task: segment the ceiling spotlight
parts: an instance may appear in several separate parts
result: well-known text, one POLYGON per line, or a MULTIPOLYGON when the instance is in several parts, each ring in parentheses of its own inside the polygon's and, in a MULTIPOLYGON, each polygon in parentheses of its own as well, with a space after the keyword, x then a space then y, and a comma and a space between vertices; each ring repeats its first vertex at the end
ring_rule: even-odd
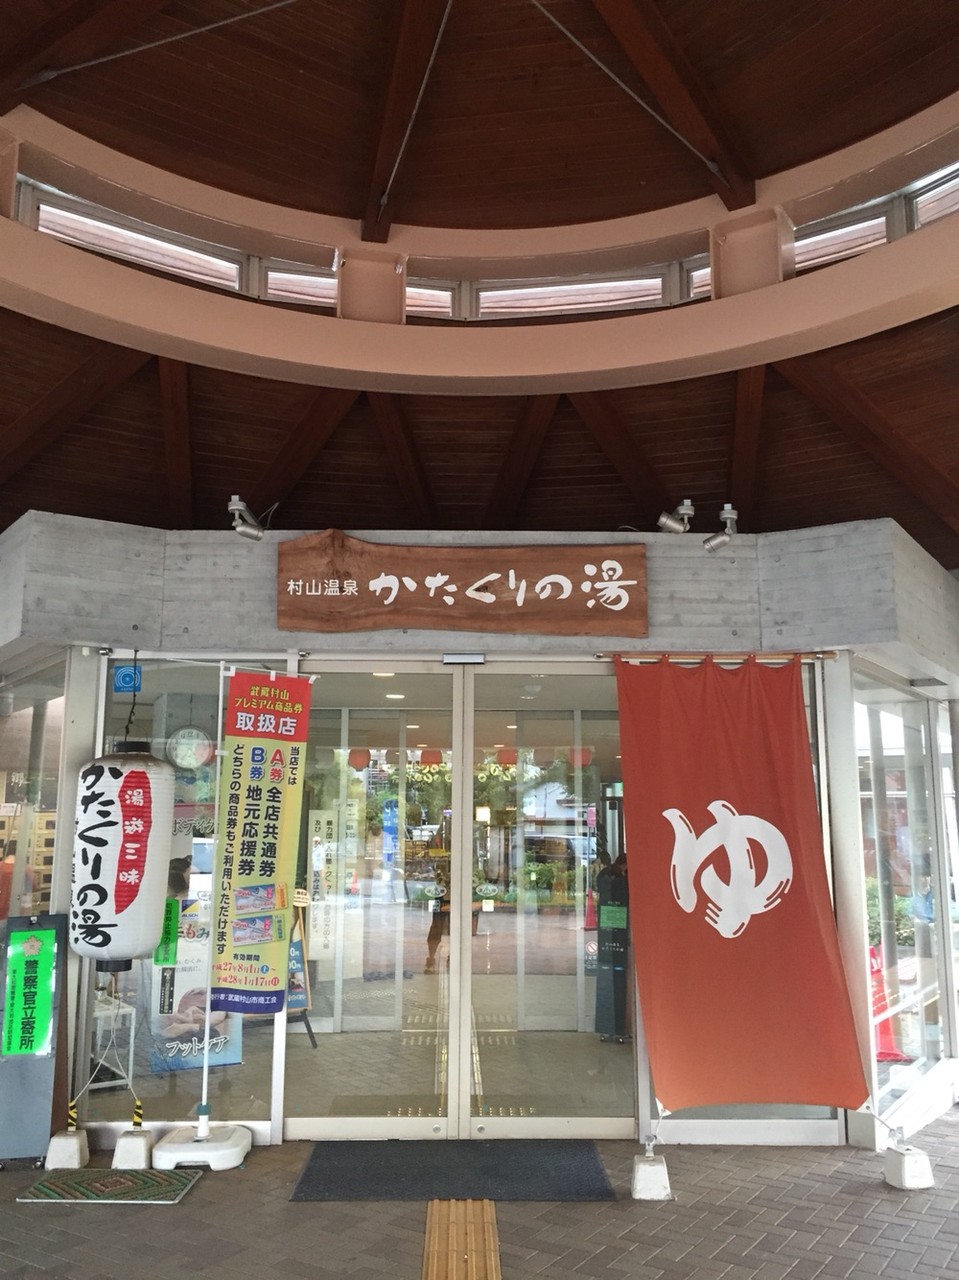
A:
POLYGON ((714 552, 729 542, 732 535, 737 532, 737 526, 738 512, 727 502, 719 515, 724 529, 703 540, 703 545, 708 552, 714 552))
POLYGON ((242 537, 253 540, 261 540, 264 531, 263 527, 250 510, 246 503, 234 494, 228 504, 228 512, 233 516, 233 528, 242 537))
POLYGON ((689 499, 684 499, 671 514, 664 511, 659 517, 657 523, 660 529, 673 533, 684 533, 689 531, 689 523, 695 512, 694 507, 689 499))

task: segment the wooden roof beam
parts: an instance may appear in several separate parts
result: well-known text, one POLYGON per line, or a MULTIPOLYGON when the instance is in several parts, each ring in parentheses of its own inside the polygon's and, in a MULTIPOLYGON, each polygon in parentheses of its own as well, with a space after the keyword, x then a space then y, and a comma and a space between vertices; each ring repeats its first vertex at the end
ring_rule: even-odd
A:
POLYGON ((411 430, 403 415, 397 398, 391 394, 367 392, 367 397, 385 450, 391 463, 402 503, 411 517, 423 528, 437 528, 440 523, 423 466, 415 448, 411 430))
POLYGON ((359 391, 339 388, 322 388, 311 400, 306 410, 290 431, 285 441, 275 454, 253 490, 248 506, 255 512, 264 511, 287 498, 301 480, 358 398, 359 391))
POLYGON ((93 59, 107 52, 114 52, 123 38, 170 4, 172 0, 67 0, 13 43, 0 50, 0 114, 4 114, 24 99, 33 83, 42 83, 50 77, 43 74, 93 59))
POLYGON ((182 362, 164 357, 158 357, 158 373, 170 523, 172 528, 188 529, 193 527, 191 427, 190 420, 188 366, 182 362))
POLYGON ((899 431, 889 416, 867 395, 852 384, 828 361, 818 356, 804 356, 776 362, 773 366, 789 383, 819 409, 830 417, 843 433, 953 530, 959 533, 959 487, 934 459, 914 447, 899 431))
POLYGON ((541 451, 559 402, 559 395, 546 395, 528 399, 503 457, 493 490, 480 524, 481 529, 505 529, 514 527, 524 494, 541 451))
POLYGON ((717 110, 660 14, 653 0, 591 0, 594 6, 630 62, 654 96, 663 116, 677 133, 710 162, 714 189, 729 210, 738 209, 756 203, 755 182, 737 148, 719 119, 717 110))
POLYGON ((0 483, 6 482, 53 444, 65 432, 80 421, 92 408, 146 365, 154 357, 145 353, 104 343, 77 368, 10 424, 0 434, 0 483))
POLYGON ((638 444, 631 436, 626 426, 612 408, 606 397, 594 392, 569 394, 570 401, 626 487, 640 505, 640 516, 636 524, 649 524, 651 528, 659 514, 665 510, 671 510, 676 505, 659 480, 651 464, 638 444))
POLYGON ((386 85, 366 206, 361 228, 361 239, 385 244, 389 236, 393 215, 392 191, 399 171, 423 86, 428 75, 433 51, 442 31, 448 8, 448 0, 405 0, 402 6, 389 72, 383 79, 386 85))
POLYGON ((732 503, 738 514, 737 526, 741 532, 753 532, 757 486, 758 462, 764 390, 765 365, 739 369, 736 375, 735 401, 731 451, 730 478, 730 495, 732 503))

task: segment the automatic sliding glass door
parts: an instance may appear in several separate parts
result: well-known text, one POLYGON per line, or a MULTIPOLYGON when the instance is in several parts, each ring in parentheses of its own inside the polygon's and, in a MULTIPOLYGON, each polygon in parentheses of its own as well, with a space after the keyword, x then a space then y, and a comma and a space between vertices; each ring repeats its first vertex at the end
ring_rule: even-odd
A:
POLYGON ((625 950, 613 956, 598 926, 602 872, 622 850, 618 724, 614 678, 591 667, 588 673, 501 672, 484 667, 476 672, 474 698, 471 893, 468 955, 471 980, 471 1049, 470 1132, 476 1136, 630 1135, 634 1104, 631 993, 625 950))
POLYGON ((598 870, 620 852, 618 742, 614 679, 591 668, 549 675, 423 663, 379 670, 321 671, 314 682, 298 885, 301 891, 307 1010, 290 1009, 286 1042, 285 1131, 289 1137, 631 1135, 635 1075, 625 986, 612 1013, 603 1005, 611 982, 597 933, 598 870))
POLYGON ((446 1136, 449 1113, 450 939, 452 832, 452 678, 448 671, 325 671, 314 681, 298 884, 307 891, 304 918, 306 1010, 289 1012, 286 1058, 285 1109, 289 1136, 397 1135, 412 1129, 410 1136, 446 1136))

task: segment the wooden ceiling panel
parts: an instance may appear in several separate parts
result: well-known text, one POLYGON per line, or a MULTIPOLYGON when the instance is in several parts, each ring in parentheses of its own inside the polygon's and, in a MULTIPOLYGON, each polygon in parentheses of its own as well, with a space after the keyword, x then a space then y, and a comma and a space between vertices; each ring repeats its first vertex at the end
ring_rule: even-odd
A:
POLYGON ((852 0, 838 5, 829 0, 804 0, 800 3, 767 3, 763 0, 739 0, 734 6, 704 5, 698 0, 656 0, 662 15, 714 96, 757 174, 767 175, 846 145, 904 119, 956 90, 959 67, 959 9, 954 5, 936 6, 935 15, 922 0, 852 0), (816 137, 815 152, 808 149, 811 138, 816 137))
POLYGON ((893 519, 932 554, 958 564, 959 538, 892 473, 851 442, 829 416, 783 380, 775 370, 767 371, 766 408, 757 513, 757 530, 785 529, 886 517, 893 519))
MULTIPOLYGON (((662 83, 619 27, 640 21, 622 0, 601 0, 620 39, 601 18, 592 0, 545 0, 545 8, 570 34, 564 33, 529 0, 459 0, 453 5, 406 142, 390 146, 399 164, 390 194, 396 220, 429 225, 514 227, 610 218, 693 200, 715 189, 702 155, 719 151, 742 196, 751 177, 802 163, 893 123, 959 89, 959 8, 946 1, 855 0, 842 6, 823 0, 746 0, 704 7, 699 0, 643 0, 641 22, 660 32, 658 68, 670 60, 694 110, 691 118, 682 103, 682 89, 662 83), (641 102, 677 126, 683 142, 653 117, 641 102)), ((374 165, 397 7, 386 0, 310 0, 202 31, 201 27, 255 12, 261 0, 173 0, 156 13, 163 0, 114 0, 119 48, 130 49, 179 35, 187 37, 63 75, 25 91, 25 101, 101 142, 196 180, 281 204, 362 220, 374 184, 374 165)), ((419 69, 409 67, 406 111, 419 69)), ((33 3, 34 22, 49 11, 33 3)))
POLYGON ((14 421, 66 377, 102 345, 95 340, 0 308, 0 429, 14 421))
MULTIPOLYGON (((362 219, 369 195, 396 9, 388 0, 310 0, 203 32, 198 28, 262 9, 261 0, 174 0, 152 15, 162 0, 110 1, 120 48, 129 50, 174 36, 188 37, 69 73, 25 91, 24 100, 96 140, 187 177, 280 204, 362 219)), ((678 204, 712 192, 713 180, 703 162, 629 95, 677 121, 682 138, 704 150, 696 121, 682 116, 677 95, 658 84, 666 109, 640 75, 644 60, 627 54, 589 0, 545 0, 545 7, 571 34, 562 33, 530 0, 456 0, 396 173, 396 219, 414 223, 503 228, 607 218, 678 204), (588 53, 622 81, 616 84, 588 53)), ((959 88, 959 8, 945 0, 864 0, 838 5, 829 0, 742 0, 704 7, 701 0, 644 0, 645 21, 662 14, 662 31, 702 121, 726 134, 724 162, 750 174, 769 174, 841 147, 938 101, 959 88)), ((33 0, 0 35, 0 62, 23 34, 25 11, 34 24, 53 11, 33 0)), ((601 0, 613 14, 634 14, 617 0, 601 0)))
POLYGON ((377 423, 365 394, 355 402, 297 488, 277 514, 281 527, 316 529, 331 527, 357 530, 419 527, 419 523, 404 505, 399 486, 386 460, 377 423))
POLYGON ((656 470, 668 495, 670 508, 688 496, 706 517, 713 508, 716 512, 730 496, 731 435, 735 380, 731 374, 613 392, 610 396, 656 470))
POLYGON ((152 361, 76 419, 72 425, 0 487, 0 510, 51 509, 115 522, 165 526, 165 488, 158 480, 164 473, 163 443, 156 386, 156 372, 152 361))
POLYGON ((282 448, 293 425, 303 416, 315 389, 192 366, 190 370, 190 406, 194 496, 194 517, 198 528, 229 528, 226 505, 233 492, 245 499, 253 496, 276 453, 282 448))
MULTIPOLYGON (((297 7, 295 18, 282 9, 61 77, 31 91, 30 104, 99 141, 181 175, 257 198, 347 217, 362 199, 374 129, 376 73, 386 55, 382 0, 357 0, 346 6, 316 1, 297 7)), ((139 28, 137 43, 148 44, 263 5, 209 0, 176 5, 139 28)))
POLYGON ((959 392, 959 312, 952 311, 831 351, 830 366, 881 408, 895 437, 926 456, 930 465, 959 480, 959 431, 957 427, 957 396, 959 392))
POLYGON ((520 503, 516 525, 517 529, 596 530, 614 530, 622 525, 637 525, 637 502, 572 405, 566 399, 561 399, 524 497, 520 503))
MULTIPOLYGON (((429 23, 414 0, 305 0, 252 16, 264 0, 20 0, 0 32, 0 70, 33 48, 60 65, 85 41, 129 49, 181 34, 186 38, 58 76, 25 91, 22 99, 108 146, 193 179, 261 199, 361 221, 391 157, 396 173, 389 213, 397 221, 497 229, 613 218, 695 199, 713 190, 708 166, 636 101, 633 93, 701 140, 710 134, 739 169, 741 193, 751 178, 817 158, 959 91, 959 8, 945 0, 741 0, 706 6, 699 0, 541 0, 547 15, 529 0, 455 0, 407 140, 401 115, 412 110, 424 52, 393 62, 395 20, 404 11, 423 45, 435 29, 444 0, 432 0, 429 23), (383 101, 394 102, 391 129, 381 130, 383 101), (637 21, 652 38, 652 50, 636 46, 637 21), (386 88, 394 71, 404 91, 391 99, 386 88), (70 39, 41 43, 57 27, 70 39)), ((111 518, 226 530, 230 494, 265 505, 277 494, 274 528, 401 528, 571 530, 655 529, 656 501, 694 500, 696 530, 708 530, 724 501, 743 502, 743 527, 761 531, 880 516, 894 518, 948 567, 959 570, 959 514, 951 514, 959 479, 959 312, 954 311, 791 363, 792 385, 773 368, 567 397, 559 385, 536 397, 381 396, 375 415, 368 395, 280 383, 167 362, 163 380, 149 352, 111 380, 103 343, 0 311, 0 455, 5 428, 9 476, 0 479, 0 529, 31 506, 111 518)))
POLYGON ((433 498, 441 515, 443 527, 458 529, 477 529, 481 527, 483 514, 492 497, 501 462, 509 447, 521 401, 514 397, 424 397, 404 397, 406 417, 412 427, 433 498))
MULTIPOLYGON (((479 0, 465 0, 453 7, 443 45, 426 90, 405 164, 397 215, 410 222, 468 226, 549 224, 615 217, 650 208, 651 186, 670 185, 675 201, 693 199, 711 190, 707 169, 526 0, 514 0, 492 7, 479 0), (519 118, 525 122, 519 135, 511 123, 519 118)), ((637 94, 652 102, 652 97, 589 3, 551 3, 549 9, 637 94)))

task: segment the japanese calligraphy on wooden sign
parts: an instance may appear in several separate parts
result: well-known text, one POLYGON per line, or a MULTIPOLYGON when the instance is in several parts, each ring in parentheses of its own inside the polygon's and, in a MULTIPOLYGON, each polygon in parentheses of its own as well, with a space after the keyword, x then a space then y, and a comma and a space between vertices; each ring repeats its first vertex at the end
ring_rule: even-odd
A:
POLYGON ((340 631, 407 628, 578 635, 646 635, 648 626, 645 548, 642 544, 491 546, 414 546, 366 543, 333 529, 279 544, 278 553, 277 623, 284 630, 340 631))

